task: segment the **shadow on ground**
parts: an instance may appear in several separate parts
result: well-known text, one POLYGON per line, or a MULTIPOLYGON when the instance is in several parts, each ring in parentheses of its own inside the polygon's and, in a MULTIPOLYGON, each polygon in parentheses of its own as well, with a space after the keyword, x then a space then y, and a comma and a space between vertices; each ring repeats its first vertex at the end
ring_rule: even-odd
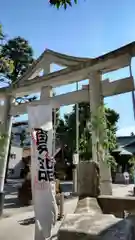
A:
POLYGON ((21 225, 26 226, 33 224, 35 224, 35 217, 31 217, 33 218, 29 218, 19 221, 20 226, 21 225))

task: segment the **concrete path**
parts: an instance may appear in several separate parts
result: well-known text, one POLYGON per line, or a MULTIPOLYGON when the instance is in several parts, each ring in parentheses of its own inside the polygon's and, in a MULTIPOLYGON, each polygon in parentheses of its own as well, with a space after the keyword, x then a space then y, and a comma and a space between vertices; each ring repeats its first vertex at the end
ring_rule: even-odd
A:
MULTIPOLYGON (((4 212, 5 216, 9 216, 6 218, 0 219, 0 240, 34 240, 34 223, 31 222, 33 221, 29 221, 29 223, 25 224, 26 220, 30 219, 35 216, 34 215, 33 208, 32 206, 26 207, 20 207, 17 200, 17 192, 18 182, 17 180, 15 181, 9 181, 9 182, 5 187, 5 194, 6 192, 5 200, 5 207, 4 212)), ((133 185, 123 185, 113 184, 113 195, 118 196, 127 196, 132 195, 133 185)), ((65 202, 64 206, 65 214, 74 212, 77 202, 77 198, 70 198, 65 201, 65 202)), ((60 226, 61 222, 57 222, 55 227, 53 228, 52 235, 52 240, 56 240, 57 238, 57 233, 60 226)), ((68 182, 70 183, 62 183, 64 186, 65 192, 72 190, 72 182, 68 182)))
POLYGON ((17 198, 17 193, 19 185, 21 185, 21 181, 19 180, 11 180, 13 181, 9 181, 5 186, 5 194, 4 211, 4 215, 6 216, 10 216, 15 215, 21 213, 32 211, 33 211, 33 207, 32 206, 24 207, 20 206, 20 205, 17 198))
MULTIPOLYGON (((20 207, 20 206, 17 199, 17 189, 20 184, 20 180, 11 180, 13 181, 9 181, 9 182, 5 187, 5 191, 6 195, 5 196, 4 212, 5 216, 10 216, 22 213, 29 212, 33 211, 33 207, 32 206, 26 207, 20 207)), ((113 195, 118 196, 132 196, 133 192, 133 184, 127 185, 117 184, 113 184, 113 195)), ((66 194, 68 195, 71 191, 72 193, 73 183, 71 182, 63 182, 62 185, 62 187, 65 193, 66 196, 66 194)))
MULTIPOLYGON (((28 212, 19 213, 10 217, 3 219, 0 220, 0 240, 34 240, 34 222, 33 224, 31 220, 30 222, 25 224, 26 221, 29 220, 34 217, 34 212, 32 211, 26 211, 28 212)), ((77 202, 77 198, 72 198, 74 199, 67 200, 65 203, 64 210, 65 214, 69 213, 73 213, 75 210, 77 202)), ((57 233, 61 223, 60 221, 56 223, 56 224, 52 231, 52 240, 58 239, 57 238, 57 233)))
POLYGON ((113 184, 113 195, 116 196, 122 197, 127 196, 133 196, 133 189, 134 185, 132 184, 127 185, 119 184, 113 184))

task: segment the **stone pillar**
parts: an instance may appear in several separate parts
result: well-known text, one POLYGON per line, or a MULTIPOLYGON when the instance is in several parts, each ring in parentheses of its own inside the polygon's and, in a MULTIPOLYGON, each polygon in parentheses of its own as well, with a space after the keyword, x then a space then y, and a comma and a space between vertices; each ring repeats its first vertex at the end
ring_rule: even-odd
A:
MULTIPOLYGON (((112 194, 111 174, 110 170, 107 165, 102 159, 99 161, 97 145, 97 141, 98 139, 100 144, 101 140, 102 139, 103 139, 105 133, 104 130, 104 126, 103 128, 103 134, 98 132, 98 129, 92 129, 92 151, 93 161, 97 162, 100 161, 99 162, 100 172, 100 188, 101 194, 105 195, 112 194)), ((103 102, 102 89, 101 78, 101 74, 96 72, 95 73, 91 73, 89 77, 89 85, 90 101, 91 117, 95 117, 98 113, 99 107, 102 106, 103 102)))
MULTIPOLYGON (((3 150, 3 154, 0 157, 0 214, 1 216, 3 212, 4 202, 4 182, 5 178, 6 170, 8 155, 10 141, 12 126, 12 116, 10 114, 10 110, 12 98, 11 96, 6 96, 4 100, 3 112, 2 117, 3 115, 2 120, 0 132, 1 133, 5 135, 5 142, 3 150)), ((2 150, 0 150, 1 152, 2 154, 2 150)))
POLYGON ((53 96, 53 94, 52 87, 50 86, 46 86, 48 87, 43 87, 41 90, 40 100, 44 100, 44 101, 49 99, 49 98, 53 96))
POLYGON ((111 171, 107 164, 105 162, 101 161, 100 161, 100 184, 101 194, 104 195, 112 195, 112 184, 111 171))
MULTIPOLYGON (((90 102, 91 118, 95 117, 97 114, 97 112, 103 101, 103 98, 101 94, 102 94, 101 85, 100 80, 101 82, 101 78, 100 74, 96 73, 92 73, 90 74, 89 83, 89 88, 90 102)), ((99 139, 98 132, 99 131, 94 131, 92 128, 92 155, 93 161, 98 162, 97 145, 97 139, 99 139)))
POLYGON ((99 166, 96 162, 92 161, 80 161, 78 165, 78 177, 78 193, 79 199, 88 197, 92 197, 96 198, 98 197, 100 193, 99 182, 100 179, 99 174, 99 166))
MULTIPOLYGON (((46 101, 47 100, 48 100, 49 97, 52 97, 52 87, 44 87, 41 89, 41 93, 40 100, 46 101)), ((48 147, 49 153, 52 153, 53 151, 53 128, 51 133, 51 131, 48 133, 52 135, 52 136, 48 138, 48 142, 49 141, 49 140, 50 138, 50 142, 49 142, 48 143, 49 149, 48 147)))
MULTIPOLYGON (((51 96, 52 98, 53 94, 52 87, 50 86, 45 86, 47 87, 42 87, 41 91, 40 100, 44 101, 45 103, 51 96)), ((44 75, 46 75, 50 73, 50 64, 49 62, 45 62, 44 65, 44 75)), ((53 133, 53 129, 52 132, 52 139, 51 137, 52 141, 47 144, 51 147, 48 149, 51 154, 53 151, 53 147, 54 145, 53 140, 54 142, 53 138, 54 140, 53 133)))
MULTIPOLYGON (((52 87, 50 86, 46 86, 48 87, 42 87, 41 91, 40 100, 48 100, 49 97, 52 97, 53 93, 52 91, 52 87)), ((43 69, 44 71, 44 75, 46 75, 50 73, 50 64, 47 60, 46 62, 45 60, 43 69)))
POLYGON ((74 153, 73 156, 73 167, 74 165, 73 170, 73 192, 76 196, 78 193, 78 171, 79 157, 79 153, 77 152, 78 153, 74 153))
POLYGON ((45 59, 43 69, 44 73, 42 74, 46 75, 50 73, 50 63, 49 59, 47 59, 49 60, 45 59))

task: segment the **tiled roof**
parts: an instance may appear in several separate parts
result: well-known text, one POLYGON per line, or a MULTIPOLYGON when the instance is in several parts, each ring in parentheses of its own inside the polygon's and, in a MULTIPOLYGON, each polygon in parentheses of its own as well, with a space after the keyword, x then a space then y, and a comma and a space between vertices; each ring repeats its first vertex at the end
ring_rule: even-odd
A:
POLYGON ((128 145, 128 146, 134 143, 135 143, 135 136, 120 136, 122 137, 117 137, 117 142, 119 146, 123 146, 123 147, 128 145))

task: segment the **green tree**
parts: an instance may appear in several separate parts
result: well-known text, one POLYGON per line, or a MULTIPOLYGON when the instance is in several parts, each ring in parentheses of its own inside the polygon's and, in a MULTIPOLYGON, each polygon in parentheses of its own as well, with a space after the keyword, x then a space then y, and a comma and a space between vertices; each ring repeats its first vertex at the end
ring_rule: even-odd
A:
POLYGON ((119 114, 114 111, 113 109, 107 108, 105 107, 106 123, 107 127, 106 125, 107 130, 108 144, 109 151, 112 152, 116 147, 117 143, 116 139, 117 141, 116 136, 117 127, 116 125, 119 119, 119 114))
POLYGON ((33 61, 33 52, 32 48, 29 44, 28 41, 23 38, 19 37, 18 37, 11 39, 3 45, 2 44, 1 51, 1 56, 6 59, 8 59, 13 62, 13 72, 3 71, 4 76, 3 77, 3 81, 6 80, 8 80, 10 85, 10 83, 14 83, 18 80, 19 76, 20 78, 32 63, 33 61))
POLYGON ((59 118, 58 123, 56 130, 56 146, 57 144, 60 145, 62 147, 64 147, 65 144, 67 144, 67 138, 66 140, 67 135, 67 131, 68 129, 66 125, 65 124, 64 120, 59 118))
MULTIPOLYGON (((11 39, 6 42, 3 44, 1 44, 0 51, 0 59, 5 60, 9 62, 12 62, 13 66, 12 71, 9 71, 3 64, 2 67, 0 69, 0 81, 9 85, 9 86, 12 84, 16 84, 17 80, 21 77, 32 63, 34 59, 33 58, 33 50, 31 46, 29 45, 28 41, 21 37, 17 37, 12 39, 11 39)), ((35 95, 34 97, 31 97, 27 95, 28 96, 20 97, 16 98, 15 101, 19 104, 20 104, 27 101, 30 102, 35 100, 36 99, 35 95)), ((10 159, 11 144, 12 140, 10 138, 10 142, 8 156, 7 165, 8 167, 9 157, 10 159)), ((1 36, 2 41, 4 36, 2 33, 1 36)), ((7 178, 7 173, 6 176, 7 178)), ((5 180, 6 182, 6 177, 5 180)))
POLYGON ((11 73, 13 70, 13 61, 6 56, 4 56, 2 55, 2 51, 3 43, 5 39, 5 36, 3 32, 2 26, 0 23, 0 80, 1 78, 1 74, 6 73, 11 73))
POLYGON ((64 9, 67 9, 68 6, 72 7, 73 4, 77 4, 78 1, 76 0, 49 0, 51 6, 54 6, 58 9, 62 7, 64 7, 64 9))
MULTIPOLYGON (((79 103, 78 110, 79 108, 79 139, 80 155, 81 157, 89 160, 91 158, 92 154, 92 147, 91 136, 92 130, 91 125, 91 116, 90 107, 89 103, 85 103, 81 102, 83 103, 79 103)), ((76 143, 76 106, 74 105, 72 112, 69 114, 65 114, 63 122, 62 119, 59 126, 58 124, 57 132, 64 143, 67 144, 70 149, 70 151, 74 152, 75 151, 76 143)), ((116 125, 118 121, 119 117, 119 114, 118 114, 113 110, 105 107, 105 116, 107 128, 108 147, 110 153, 116 146, 116 132, 117 128, 116 125)))
MULTIPOLYGON (((69 148, 73 151, 75 150, 76 140, 76 105, 74 105, 71 113, 69 114, 65 114, 64 117, 64 124, 63 128, 65 129, 63 133, 64 139, 65 144, 67 144, 69 148)), ((84 132, 84 128, 85 130, 88 120, 89 122, 90 116, 90 108, 89 104, 85 103, 81 102, 83 103, 79 103, 78 107, 79 113, 79 136, 81 136, 84 132)), ((62 133, 62 128, 60 131, 60 126, 59 127, 59 132, 61 131, 62 133)), ((61 123, 62 125, 62 122, 61 123)))

